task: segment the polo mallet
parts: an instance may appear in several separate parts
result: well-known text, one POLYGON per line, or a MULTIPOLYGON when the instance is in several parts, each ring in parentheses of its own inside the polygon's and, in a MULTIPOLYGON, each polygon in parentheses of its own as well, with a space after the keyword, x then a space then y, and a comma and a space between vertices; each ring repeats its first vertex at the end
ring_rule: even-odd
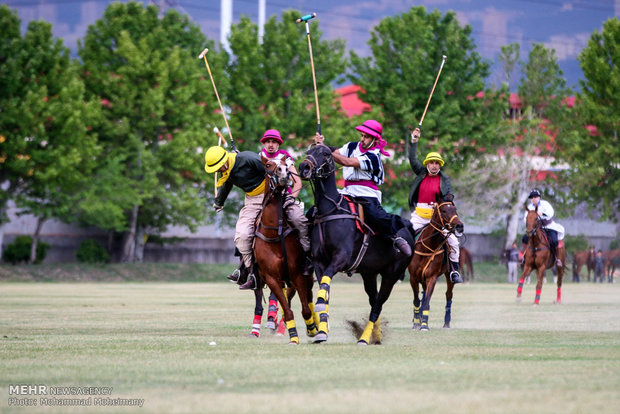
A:
POLYGON ((317 13, 311 13, 300 18, 296 20, 297 23, 304 22, 305 24, 306 31, 308 43, 309 51, 312 72, 314 91, 316 112, 317 116, 317 132, 321 135, 321 127, 319 105, 317 87, 316 82, 316 78, 313 60, 313 57, 311 41, 309 25, 308 21, 316 17, 317 13))
POLYGON ((429 97, 425 108, 419 123, 418 127, 421 131, 422 124, 426 113, 428 108, 433 94, 440 75, 447 57, 446 55, 443 55, 442 63, 441 64, 436 78, 429 97))
POLYGON ((208 48, 205 48, 201 53, 198 58, 200 59, 204 59, 205 64, 209 74, 212 85, 220 107, 229 135, 231 144, 233 151, 238 152, 235 145, 231 130, 230 129, 218 92, 211 72, 210 67, 207 60, 206 55, 208 51, 208 48))

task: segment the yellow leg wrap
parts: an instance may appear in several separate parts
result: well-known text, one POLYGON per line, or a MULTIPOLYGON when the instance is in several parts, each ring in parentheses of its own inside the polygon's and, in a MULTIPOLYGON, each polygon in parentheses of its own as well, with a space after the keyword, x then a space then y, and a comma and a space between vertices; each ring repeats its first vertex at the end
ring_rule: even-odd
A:
POLYGON ((292 321, 287 321, 285 322, 287 329, 289 332, 290 342, 299 344, 299 338, 297 333, 295 321, 291 320, 292 321))
POLYGON ((324 283, 329 285, 331 282, 331 278, 328 276, 323 276, 321 280, 320 284, 324 284, 324 283))
POLYGON ((370 344, 370 338, 375 325, 374 323, 369 321, 366 326, 360 338, 359 337, 359 341, 364 341, 369 344, 370 344))
POLYGON ((425 316, 428 316, 429 314, 429 310, 425 310, 421 313, 425 316))
POLYGON ((318 328, 320 321, 320 320, 319 316, 317 312, 315 312, 315 308, 314 303, 310 303, 308 304, 310 308, 310 309, 312 312, 314 322, 318 328))
POLYGON ((320 289, 317 295, 317 299, 323 299, 324 302, 327 303, 329 294, 328 293, 325 289, 320 289))
POLYGON ((373 337, 374 337, 376 341, 381 342, 382 340, 382 332, 381 327, 380 316, 375 323, 374 326, 375 324, 373 331, 373 337))
POLYGON ((318 328, 320 332, 323 332, 327 333, 328 331, 328 323, 326 322, 319 322, 318 328))

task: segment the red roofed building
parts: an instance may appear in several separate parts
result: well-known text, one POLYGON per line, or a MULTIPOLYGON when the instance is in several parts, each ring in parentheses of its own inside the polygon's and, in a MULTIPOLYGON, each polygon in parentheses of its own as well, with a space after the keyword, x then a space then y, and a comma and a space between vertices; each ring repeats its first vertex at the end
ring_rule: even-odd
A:
POLYGON ((341 106, 349 118, 353 117, 353 116, 362 114, 363 112, 367 112, 371 110, 371 105, 360 100, 358 96, 358 92, 362 88, 358 85, 351 85, 338 88, 334 91, 340 96, 340 100, 341 106))

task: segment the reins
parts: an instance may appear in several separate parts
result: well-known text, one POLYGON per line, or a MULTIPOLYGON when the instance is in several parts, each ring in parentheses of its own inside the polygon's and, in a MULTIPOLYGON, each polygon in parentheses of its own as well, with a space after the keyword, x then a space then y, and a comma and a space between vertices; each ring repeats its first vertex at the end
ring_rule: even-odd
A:
MULTIPOLYGON (((335 172, 336 168, 331 153, 323 163, 319 164, 316 158, 312 154, 308 154, 305 161, 309 165, 311 172, 311 177, 319 180, 322 199, 328 200, 333 206, 330 210, 321 214, 316 214, 314 218, 314 225, 318 225, 320 246, 324 253, 324 244, 325 246, 323 224, 330 221, 341 219, 349 219, 354 220, 368 231, 363 232, 364 236, 356 258, 353 263, 348 269, 343 271, 350 275, 355 272, 365 255, 369 245, 369 238, 376 233, 361 219, 360 215, 347 208, 343 207, 344 195, 340 194, 337 200, 329 196, 327 193, 323 180, 332 176, 335 172), (339 212, 341 214, 333 214, 339 212)), ((316 191, 314 180, 312 178, 310 181, 315 200, 315 206, 319 206, 319 192, 316 191)))
MULTIPOLYGON (((420 243, 427 251, 421 251, 416 248, 414 253, 423 256, 429 257, 422 271, 424 275, 428 267, 435 257, 443 252, 445 245, 450 234, 454 233, 454 230, 449 230, 445 224, 443 217, 439 211, 439 208, 445 204, 453 204, 449 202, 445 202, 434 206, 436 213, 432 215, 429 225, 432 229, 434 229, 428 237, 422 237, 422 233, 426 232, 426 228, 420 233, 420 237, 416 244, 420 243), (442 240, 439 245, 435 249, 424 242, 431 239, 436 235, 442 235, 442 240), (439 223, 440 227, 438 227, 437 223, 434 219, 436 215, 439 216, 439 223)), ((459 216, 456 214, 449 219, 448 225, 452 228, 452 221, 459 216)))

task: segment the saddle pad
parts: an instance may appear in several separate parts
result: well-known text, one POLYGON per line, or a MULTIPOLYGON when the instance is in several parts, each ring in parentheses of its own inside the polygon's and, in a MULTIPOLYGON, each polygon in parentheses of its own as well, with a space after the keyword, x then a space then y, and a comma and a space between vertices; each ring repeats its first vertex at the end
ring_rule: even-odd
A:
POLYGON ((364 229, 361 227, 360 222, 364 222, 364 212, 363 207, 361 204, 357 203, 353 200, 347 196, 344 196, 345 199, 349 205, 350 211, 354 214, 358 213, 356 214, 359 216, 360 220, 356 220, 356 226, 358 230, 362 233, 365 233, 364 229))

